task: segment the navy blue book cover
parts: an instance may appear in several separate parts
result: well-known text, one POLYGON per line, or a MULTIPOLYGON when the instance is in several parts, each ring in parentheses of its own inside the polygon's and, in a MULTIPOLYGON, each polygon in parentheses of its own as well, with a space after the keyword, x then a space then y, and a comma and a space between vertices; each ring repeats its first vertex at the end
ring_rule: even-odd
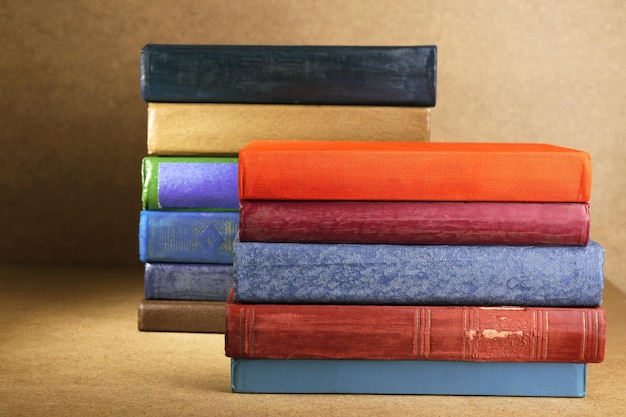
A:
POLYGON ((141 50, 141 94, 145 102, 177 102, 290 104, 386 105, 432 107, 436 104, 436 46, 319 46, 257 45, 196 45, 148 44, 141 50))

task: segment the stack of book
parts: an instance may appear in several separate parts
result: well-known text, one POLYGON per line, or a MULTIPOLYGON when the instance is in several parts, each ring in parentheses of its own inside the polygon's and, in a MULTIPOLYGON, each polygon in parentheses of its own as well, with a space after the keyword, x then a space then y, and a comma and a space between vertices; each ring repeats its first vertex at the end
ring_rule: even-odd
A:
POLYGON ((145 264, 145 298, 139 305, 139 330, 205 332, 224 332, 226 296, 232 285, 233 242, 238 229, 237 156, 239 149, 254 140, 276 139, 293 140, 428 141, 430 132, 430 109, 435 103, 436 48, 432 46, 401 47, 192 45, 146 45, 141 52, 141 96, 148 104, 148 156, 143 161, 143 208, 140 218, 140 258, 145 264))
POLYGON ((235 284, 227 303, 226 355, 231 358, 232 388, 236 392, 490 395, 580 397, 585 395, 587 364, 603 361, 606 332, 605 312, 602 307, 604 248, 589 239, 591 175, 590 156, 585 152, 547 144, 258 141, 241 148, 239 159, 240 232, 235 244, 235 284))

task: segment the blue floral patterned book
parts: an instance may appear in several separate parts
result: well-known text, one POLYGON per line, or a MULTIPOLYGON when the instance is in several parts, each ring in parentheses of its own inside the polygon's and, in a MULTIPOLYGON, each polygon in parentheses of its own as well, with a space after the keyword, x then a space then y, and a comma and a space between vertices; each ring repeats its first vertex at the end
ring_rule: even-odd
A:
POLYGON ((393 304, 418 305, 439 305, 596 306, 601 305, 604 282, 603 268, 604 248, 594 241, 583 247, 563 246, 518 246, 326 244, 240 242, 236 238, 234 263, 235 277, 235 299, 240 302, 271 303, 393 304))

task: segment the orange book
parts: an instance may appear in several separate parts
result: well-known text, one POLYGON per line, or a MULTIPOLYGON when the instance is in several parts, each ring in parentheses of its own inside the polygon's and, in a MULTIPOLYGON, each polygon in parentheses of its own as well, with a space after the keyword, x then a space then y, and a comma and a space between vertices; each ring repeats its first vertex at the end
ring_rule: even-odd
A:
POLYGON ((587 152, 546 144, 522 143, 470 143, 412 142, 253 141, 239 151, 239 196, 241 200, 339 200, 402 201, 505 201, 528 202, 589 202, 591 188, 591 159, 587 152))

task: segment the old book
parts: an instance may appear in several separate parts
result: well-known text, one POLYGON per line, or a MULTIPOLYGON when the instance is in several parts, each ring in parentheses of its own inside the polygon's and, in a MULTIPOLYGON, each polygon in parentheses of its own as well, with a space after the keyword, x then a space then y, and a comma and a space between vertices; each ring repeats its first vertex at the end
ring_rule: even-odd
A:
POLYGON ((246 304, 235 302, 231 296, 227 302, 226 355, 235 358, 298 359, 310 358, 325 359, 441 360, 456 361, 553 362, 570 362, 593 363, 602 362, 604 358, 606 334, 606 317, 603 308, 509 307, 351 305, 246 304))
POLYGON ((217 157, 168 157, 150 156, 144 158, 142 162, 142 207, 146 210, 174 210, 191 209, 196 210, 235 211, 239 209, 237 176, 238 172, 237 158, 217 157))
POLYGON ((233 264, 233 241, 238 231, 239 212, 175 211, 158 211, 142 210, 140 214, 139 235, 139 257, 142 262, 208 263, 233 264))
POLYGON ((328 104, 434 106, 436 99, 436 46, 328 46, 272 45, 180 45, 148 44, 141 50, 141 90, 143 99, 148 102, 210 102, 276 104, 328 104))
POLYGON ((585 246, 427 245, 269 243, 263 242, 241 242, 235 239, 235 299, 240 302, 254 303, 356 304, 453 305, 497 306, 502 305, 535 306, 598 306, 602 301, 604 248, 592 240, 585 246))
POLYGON ((148 103, 148 121, 147 144, 149 154, 160 155, 236 155, 242 147, 254 140, 279 139, 288 141, 303 140, 354 141, 428 141, 430 136, 430 109, 410 107, 302 105, 225 104, 203 103, 148 103))
POLYGON ((241 202, 239 241, 310 243, 369 243, 392 244, 453 244, 476 245, 586 245, 589 237, 590 216, 588 203, 524 203, 490 202, 356 201, 295 201, 245 200, 241 202))
POLYGON ((144 270, 144 284, 145 300, 156 300, 160 299, 169 300, 214 301, 225 301, 233 285, 233 271, 232 264, 195 264, 173 263, 146 263, 144 270))
POLYGON ((225 302, 213 301, 190 301, 168 300, 148 300, 142 299, 139 304, 138 311, 138 327, 139 331, 162 332, 214 333, 225 333, 225 302))
POLYGON ((591 187, 591 159, 587 152, 546 144, 510 143, 377 142, 283 141, 254 141, 239 152, 239 200, 307 200, 434 201, 498 201, 521 202, 589 202, 591 187))
POLYGON ((537 397, 585 397, 587 365, 574 363, 474 362, 404 360, 395 361, 377 360, 276 359, 231 359, 231 382, 233 393, 332 394, 393 394, 438 395, 514 396, 537 397))

